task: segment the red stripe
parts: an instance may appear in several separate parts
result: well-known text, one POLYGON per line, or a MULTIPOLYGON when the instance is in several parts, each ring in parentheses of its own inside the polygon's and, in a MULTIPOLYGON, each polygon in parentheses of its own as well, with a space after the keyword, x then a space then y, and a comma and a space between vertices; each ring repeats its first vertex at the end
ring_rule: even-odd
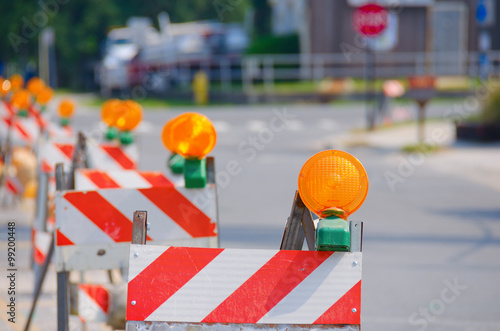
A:
POLYGON ((154 187, 171 187, 175 185, 165 176, 165 175, 160 172, 140 172, 140 175, 154 187))
POLYGON ((43 264, 45 260, 45 256, 42 252, 38 247, 34 246, 34 262, 38 265, 43 265, 43 264))
POLYGON ((201 321, 205 323, 256 323, 270 310, 287 295, 331 255, 331 252, 315 252, 314 256, 311 256, 311 252, 305 251, 295 251, 281 250, 215 309, 201 321))
POLYGON ((62 233, 61 233, 59 229, 57 229, 56 232, 56 242, 57 246, 61 246, 74 245, 74 243, 62 233))
POLYGON ((8 102, 4 100, 3 102, 10 114, 11 115, 15 115, 15 112, 12 107, 8 102))
POLYGON ((44 120, 40 115, 38 111, 31 105, 28 109, 30 114, 32 114, 35 118, 39 127, 42 129, 40 130, 44 130, 46 126, 46 122, 44 120))
POLYGON ((102 171, 86 171, 82 173, 99 188, 120 188, 120 184, 119 186, 106 172, 102 171))
POLYGON ((138 190, 167 215, 193 237, 201 237, 216 236, 215 228, 216 224, 211 222, 210 218, 206 215, 185 197, 173 187, 156 187, 158 188, 138 189, 138 190))
POLYGON ((130 159, 123 151, 120 147, 114 146, 104 145, 99 146, 112 158, 117 162, 118 162, 123 169, 130 170, 136 169, 136 165, 135 162, 130 159))
POLYGON ((127 314, 127 320, 140 321, 144 320, 175 293, 181 288, 216 257, 224 250, 222 249, 190 248, 186 247, 169 247, 166 251, 145 268, 142 272, 129 282, 128 287, 127 314), (135 301, 135 305, 131 305, 131 301, 135 301))
POLYGON ((78 285, 79 290, 84 292, 97 304, 95 305, 99 306, 107 315, 109 306, 109 295, 107 290, 102 285, 82 284, 78 285))
POLYGON ((41 171, 45 173, 49 173, 53 171, 53 167, 45 160, 42 160, 41 171))
POLYGON ((15 126, 17 130, 28 142, 32 142, 33 140, 32 136, 27 132, 21 124, 17 122, 15 122, 15 126))
POLYGON ((22 193, 23 187, 16 181, 11 178, 7 178, 6 181, 6 185, 8 190, 12 193, 16 195, 18 195, 22 193))
POLYGON ((323 314, 312 324, 352 324, 359 325, 360 321, 361 289, 361 280, 355 285, 336 302, 323 314), (352 308, 356 308, 356 312, 352 312, 352 308))
MULTIPOLYGON (((76 208, 105 233, 115 242, 130 242, 132 238, 132 232, 133 224, 131 220, 124 215, 111 204, 96 191, 89 191, 87 192, 70 192, 65 194, 64 198, 76 208)), ((148 235, 147 239, 152 240, 148 235)))
POLYGON ((74 146, 70 144, 53 143, 70 161, 72 159, 74 151, 74 146))

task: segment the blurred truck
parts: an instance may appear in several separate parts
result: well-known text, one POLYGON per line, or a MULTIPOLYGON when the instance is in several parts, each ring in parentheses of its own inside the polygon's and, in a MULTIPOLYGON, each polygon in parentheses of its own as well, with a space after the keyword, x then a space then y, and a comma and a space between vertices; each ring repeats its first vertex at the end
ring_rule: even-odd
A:
POLYGON ((175 84, 184 82, 189 83, 196 72, 201 69, 208 70, 217 66, 222 62, 238 59, 248 46, 249 38, 241 24, 227 24, 214 21, 199 21, 183 23, 170 23, 167 13, 161 13, 158 18, 159 30, 155 28, 149 18, 133 17, 127 21, 126 27, 113 29, 108 33, 104 46, 103 57, 96 69, 96 79, 101 88, 101 93, 107 97, 115 92, 126 91, 136 86, 142 86, 155 92, 160 92, 175 84))

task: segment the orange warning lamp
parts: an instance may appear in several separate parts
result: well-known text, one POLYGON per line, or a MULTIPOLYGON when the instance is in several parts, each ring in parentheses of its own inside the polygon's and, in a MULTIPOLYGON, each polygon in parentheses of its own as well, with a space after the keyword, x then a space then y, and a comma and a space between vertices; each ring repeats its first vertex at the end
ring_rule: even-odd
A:
POLYGON ((116 128, 116 123, 121 114, 127 110, 123 106, 121 100, 115 99, 109 99, 103 103, 101 110, 101 120, 108 125, 108 129, 106 133, 106 139, 111 140, 117 137, 118 131, 116 128))
POLYGON ((167 161, 167 165, 171 170, 174 174, 179 174, 183 173, 184 165, 184 158, 175 152, 175 147, 171 140, 169 136, 170 134, 170 130, 172 126, 174 119, 171 119, 165 124, 162 133, 162 141, 167 150, 171 152, 171 155, 167 161))
POLYGON ((38 77, 33 77, 28 80, 26 87, 29 92, 34 95, 38 95, 42 90, 45 86, 45 84, 42 79, 41 79, 38 77))
POLYGON ((106 101, 102 104, 101 111, 101 119, 102 119, 104 123, 111 127, 116 126, 116 122, 121 113, 125 111, 121 104, 121 100, 115 99, 110 99, 106 101))
POLYGON ((308 208, 322 219, 318 223, 316 231, 316 245, 318 250, 349 250, 350 244, 350 237, 349 224, 344 220, 362 205, 367 195, 369 185, 367 175, 363 166, 355 157, 348 153, 336 150, 328 150, 316 154, 305 163, 300 172, 298 183, 300 197, 308 208))
POLYGON ((127 145, 133 142, 133 137, 130 131, 137 127, 137 125, 141 122, 142 118, 142 107, 136 102, 132 100, 127 100, 125 101, 121 101, 119 108, 121 109, 118 117, 116 120, 116 126, 120 131, 120 142, 125 145, 127 145))
POLYGON ((12 90, 18 90, 23 88, 24 84, 24 79, 21 75, 17 74, 13 74, 9 79, 10 82, 12 87, 12 90))
POLYGON ((39 92, 36 96, 36 100, 39 104, 44 105, 45 105, 50 101, 53 96, 54 93, 52 89, 48 86, 44 86, 39 92))
POLYGON ((61 126, 65 126, 69 125, 70 120, 69 120, 72 115, 73 115, 75 106, 72 100, 68 99, 63 99, 59 105, 58 110, 58 114, 60 117, 60 122, 61 126))
POLYGON ((214 127, 210 120, 205 116, 198 113, 191 112, 180 115, 166 124, 162 133, 162 139, 166 147, 170 149, 175 153, 180 155, 185 159, 183 169, 186 188, 201 188, 205 187, 207 177, 205 156, 214 148, 216 141, 216 132, 214 127))
POLYGON ((11 104, 17 108, 18 108, 18 115, 24 117, 26 117, 28 113, 27 110, 29 108, 31 101, 31 96, 29 92, 27 90, 21 89, 22 90, 17 90, 12 96, 11 100, 11 104))
POLYGON ((141 122, 142 118, 142 107, 136 102, 132 100, 121 101, 120 109, 121 108, 124 110, 119 111, 119 115, 116 120, 116 124, 117 128, 123 131, 130 131, 137 127, 137 125, 141 122))
POLYGON ((173 151, 188 159, 202 159, 214 148, 216 141, 216 132, 214 127, 210 120, 205 116, 198 113, 190 112, 181 115, 174 119, 170 125, 169 130, 167 135, 162 137, 165 145, 171 144, 173 151))
POLYGON ((172 120, 167 121, 164 126, 162 132, 162 141, 167 150, 168 150, 173 153, 175 153, 174 151, 174 147, 175 147, 169 137, 171 127, 174 119, 170 119, 172 120))

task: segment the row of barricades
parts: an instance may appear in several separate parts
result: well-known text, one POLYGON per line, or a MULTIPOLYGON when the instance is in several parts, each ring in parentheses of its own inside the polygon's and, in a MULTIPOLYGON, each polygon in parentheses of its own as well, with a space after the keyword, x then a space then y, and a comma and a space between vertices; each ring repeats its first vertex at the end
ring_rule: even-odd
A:
POLYGON ((103 106, 102 118, 109 127, 106 137, 115 141, 93 143, 81 134, 70 143, 48 139, 38 150, 40 173, 38 221, 41 230, 34 228, 35 262, 42 262, 27 330, 53 253, 55 256, 58 293, 58 330, 69 330, 69 310, 76 311, 84 323, 109 321, 113 303, 119 301, 126 310, 127 330, 150 330, 222 328, 306 329, 313 326, 323 328, 359 329, 360 323, 362 222, 347 222, 347 217, 357 209, 365 199, 369 181, 361 164, 349 154, 339 151, 325 151, 314 156, 305 164, 299 176, 299 191, 295 196, 291 214, 286 224, 280 250, 248 250, 219 248, 218 234, 217 193, 213 158, 205 157, 215 145, 216 137, 214 127, 205 116, 194 113, 184 114, 166 123, 161 139, 172 154, 168 163, 170 170, 166 172, 142 172, 137 169, 137 155, 132 152, 136 147, 130 132, 142 118, 137 107, 120 101, 112 101, 103 106), (98 284, 81 281, 74 286, 69 283, 70 272, 112 269, 127 271, 127 298, 113 300, 113 282, 98 284), (46 232, 50 211, 47 205, 54 188, 55 183, 55 224, 52 232, 46 232), (305 240, 310 251, 301 251, 305 240), (314 223, 311 210, 320 218, 314 223))

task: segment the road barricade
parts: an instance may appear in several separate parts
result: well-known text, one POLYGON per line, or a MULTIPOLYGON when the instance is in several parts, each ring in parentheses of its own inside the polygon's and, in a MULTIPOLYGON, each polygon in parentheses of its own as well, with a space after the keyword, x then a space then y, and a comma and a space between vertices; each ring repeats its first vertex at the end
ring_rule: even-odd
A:
POLYGON ((218 247, 216 193, 214 184, 210 184, 201 189, 187 189, 183 187, 159 187, 144 189, 106 189, 95 191, 72 191, 56 193, 56 269, 60 271, 123 268, 128 267, 128 251, 134 222, 128 217, 137 209, 147 207, 151 214, 151 232, 147 239, 162 244, 205 247, 218 247))
POLYGON ((230 328, 248 328, 257 327, 274 329, 279 325, 306 329, 311 327, 326 328, 348 326, 350 330, 360 326, 362 252, 334 252, 312 251, 223 249, 131 245, 130 252, 127 310, 127 331, 140 330, 148 327, 155 330, 165 330, 175 327, 186 328, 190 326, 204 328, 220 324, 230 328))

